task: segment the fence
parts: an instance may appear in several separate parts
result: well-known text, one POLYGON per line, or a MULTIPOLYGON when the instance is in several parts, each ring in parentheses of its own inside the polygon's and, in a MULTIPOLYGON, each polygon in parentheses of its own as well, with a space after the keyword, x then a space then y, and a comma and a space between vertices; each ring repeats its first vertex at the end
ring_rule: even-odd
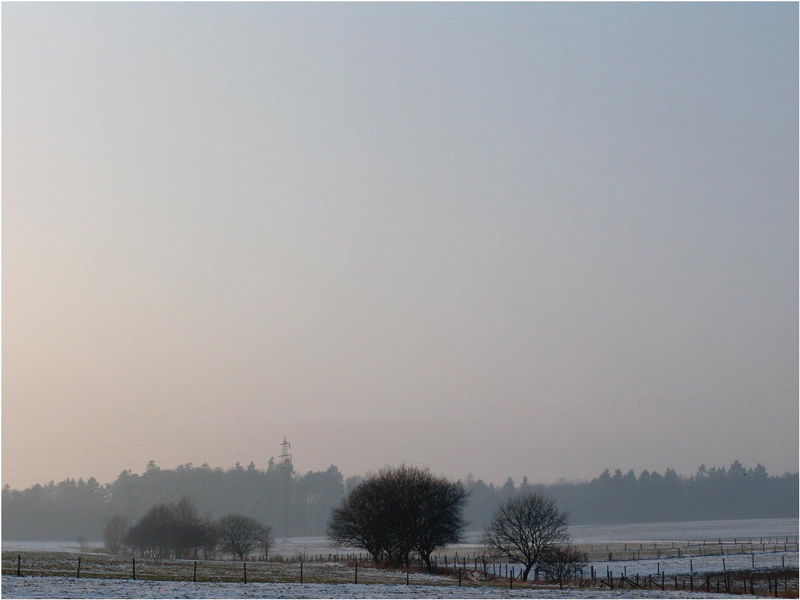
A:
POLYGON ((79 555, 64 553, 31 552, 23 554, 3 553, 2 570, 4 575, 64 576, 82 578, 125 579, 156 581, 229 582, 250 583, 357 583, 372 584, 479 585, 502 586, 538 585, 608 589, 657 589, 705 592, 747 593, 776 596, 781 592, 797 595, 797 568, 763 571, 709 573, 668 576, 664 573, 644 575, 615 571, 608 566, 603 577, 593 565, 587 571, 575 569, 567 576, 555 579, 536 569, 531 572, 531 581, 523 585, 519 566, 488 562, 477 558, 465 567, 467 557, 441 556, 445 565, 434 566, 434 573, 450 579, 432 578, 416 565, 403 571, 376 568, 366 564, 364 555, 354 554, 307 555, 296 557, 275 556, 269 561, 228 561, 162 560, 118 557, 97 554, 79 555))

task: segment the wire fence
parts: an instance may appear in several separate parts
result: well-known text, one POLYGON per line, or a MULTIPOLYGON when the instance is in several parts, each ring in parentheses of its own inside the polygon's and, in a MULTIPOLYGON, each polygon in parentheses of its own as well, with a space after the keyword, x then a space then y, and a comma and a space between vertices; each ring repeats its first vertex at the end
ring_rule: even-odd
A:
POLYGON ((517 588, 535 586, 570 588, 674 590, 703 593, 746 593, 771 596, 798 597, 798 568, 763 564, 756 570, 737 570, 669 575, 663 572, 652 574, 628 573, 627 569, 614 569, 607 565, 604 572, 592 566, 587 569, 573 569, 556 578, 536 569, 531 571, 530 581, 523 582, 519 565, 476 561, 464 568, 466 557, 435 556, 432 572, 426 571, 421 566, 411 565, 405 570, 382 568, 369 563, 364 555, 348 554, 277 556, 262 561, 184 560, 171 559, 161 560, 94 554, 75 554, 59 552, 35 552, 19 553, 3 552, 2 575, 90 578, 147 581, 180 581, 224 583, 293 583, 411 585, 485 586, 517 588))

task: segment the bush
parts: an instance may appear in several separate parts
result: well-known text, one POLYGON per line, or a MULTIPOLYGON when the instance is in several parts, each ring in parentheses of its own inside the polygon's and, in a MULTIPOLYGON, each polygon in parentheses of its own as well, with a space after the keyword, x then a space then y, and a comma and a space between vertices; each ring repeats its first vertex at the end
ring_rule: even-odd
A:
POLYGON ((376 563, 385 560, 394 565, 408 565, 412 553, 417 553, 430 570, 432 553, 441 547, 460 542, 465 524, 463 513, 467 495, 462 485, 433 475, 428 470, 404 466, 387 467, 357 483, 339 506, 334 509, 328 524, 328 537, 338 545, 349 546, 366 550, 376 563))
POLYGON ((584 560, 584 555, 571 545, 565 545, 552 547, 543 553, 540 558, 541 568, 549 579, 554 580, 567 580, 573 578, 577 572, 585 568, 586 564, 584 560))
POLYGON ((124 543, 141 556, 160 559, 173 558, 197 558, 199 549, 206 548, 210 531, 210 524, 198 516, 197 510, 189 500, 183 498, 177 505, 164 503, 154 506, 132 527, 128 531, 124 538, 124 543))

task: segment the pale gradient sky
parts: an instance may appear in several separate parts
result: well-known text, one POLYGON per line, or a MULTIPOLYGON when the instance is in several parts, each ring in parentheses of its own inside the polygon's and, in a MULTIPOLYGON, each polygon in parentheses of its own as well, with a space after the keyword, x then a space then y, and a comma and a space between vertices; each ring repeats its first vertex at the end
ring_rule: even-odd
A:
POLYGON ((125 467, 140 473, 151 458, 165 468, 189 461, 227 467, 238 461, 264 467, 285 434, 301 471, 336 464, 348 475, 402 460, 461 478, 469 472, 489 480, 591 478, 607 467, 693 472, 699 464, 763 463, 771 473, 798 470, 798 4, 2 4, 3 343, 2 480, 18 487, 74 475, 110 481, 125 467))

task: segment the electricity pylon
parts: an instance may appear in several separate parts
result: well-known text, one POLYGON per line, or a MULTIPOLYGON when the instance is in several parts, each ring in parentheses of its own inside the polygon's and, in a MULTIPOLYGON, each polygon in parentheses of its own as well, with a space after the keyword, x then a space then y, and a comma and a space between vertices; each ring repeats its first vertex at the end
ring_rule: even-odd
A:
POLYGON ((289 480, 292 472, 291 455, 289 452, 291 446, 284 435, 284 439, 281 444, 280 465, 283 481, 284 503, 284 540, 288 540, 288 522, 289 500, 289 480))

